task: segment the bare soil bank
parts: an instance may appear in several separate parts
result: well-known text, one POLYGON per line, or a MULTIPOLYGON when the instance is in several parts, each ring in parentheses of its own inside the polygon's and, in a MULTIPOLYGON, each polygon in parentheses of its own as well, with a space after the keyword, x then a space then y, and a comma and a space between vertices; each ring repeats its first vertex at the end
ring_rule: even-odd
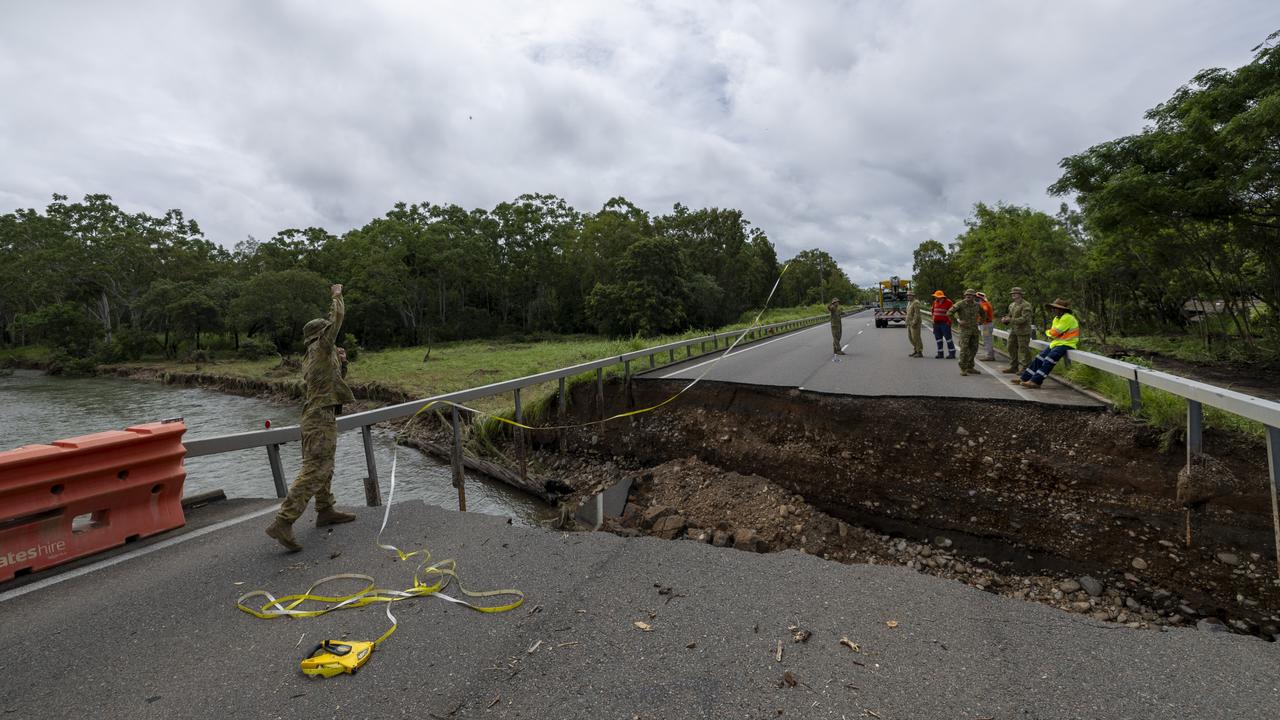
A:
MULTIPOLYGON (((554 434, 539 433, 535 469, 573 485, 580 499, 628 474, 636 480, 624 519, 611 527, 624 534, 644 533, 773 551, 791 548, 843 562, 892 562, 960 580, 980 588, 1136 626, 1223 623, 1237 631, 1270 637, 1280 631, 1280 585, 1277 581, 1264 450, 1247 441, 1210 433, 1205 448, 1231 476, 1195 515, 1192 547, 1183 543, 1184 509, 1175 496, 1184 454, 1159 450, 1158 434, 1124 416, 1103 411, 972 400, 837 397, 779 389, 703 383, 661 411, 572 433, 563 459, 554 453, 554 434)), ((660 402, 681 386, 670 382, 640 381, 632 389, 636 408, 660 402)), ((593 386, 580 386, 571 395, 571 416, 579 422, 597 417, 593 386)), ((625 409, 620 386, 612 385, 606 413, 625 409)))

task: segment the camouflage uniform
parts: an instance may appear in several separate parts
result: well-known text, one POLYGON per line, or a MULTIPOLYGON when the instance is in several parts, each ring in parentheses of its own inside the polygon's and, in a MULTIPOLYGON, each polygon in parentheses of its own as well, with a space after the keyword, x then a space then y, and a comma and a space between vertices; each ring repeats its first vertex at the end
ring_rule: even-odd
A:
POLYGON ((840 306, 838 301, 833 301, 826 306, 830 313, 830 317, 833 346, 833 353, 838 354, 842 354, 840 342, 842 335, 842 322, 840 306))
POLYGON ((329 318, 312 320, 304 327, 304 340, 307 349, 302 368, 306 387, 304 409, 301 422, 303 463, 301 470, 276 516, 277 520, 291 525, 301 515, 314 495, 317 513, 333 508, 336 502, 331 487, 337 439, 336 416, 342 405, 355 400, 344 380, 347 368, 346 363, 339 360, 336 350, 336 341, 344 316, 344 304, 341 297, 335 297, 329 318))
POLYGON ((975 361, 980 339, 980 322, 984 317, 980 307, 973 297, 971 292, 966 292, 966 297, 948 310, 948 316, 951 317, 959 335, 959 365, 963 373, 976 372, 975 361), (963 321, 957 324, 956 320, 963 321))
POLYGON ((1008 313, 1010 319, 1009 324, 1008 351, 1010 358, 1010 366, 1007 371, 1017 373, 1020 368, 1025 368, 1029 365, 1031 356, 1029 343, 1031 336, 1032 304, 1025 300, 1010 302, 1008 313))
POLYGON ((922 340, 921 336, 922 316, 922 303, 914 297, 909 303, 906 310, 906 324, 908 331, 909 339, 913 349, 912 356, 922 356, 922 340))

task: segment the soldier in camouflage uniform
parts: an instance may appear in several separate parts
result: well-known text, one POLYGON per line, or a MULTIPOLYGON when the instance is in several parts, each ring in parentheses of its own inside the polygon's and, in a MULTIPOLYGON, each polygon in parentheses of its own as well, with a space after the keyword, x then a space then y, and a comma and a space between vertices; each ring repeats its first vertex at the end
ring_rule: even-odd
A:
POLYGON ((922 306, 913 291, 908 291, 907 296, 909 301, 906 311, 906 324, 910 342, 914 351, 907 356, 919 358, 923 357, 921 332, 922 320, 922 306))
POLYGON ((842 335, 842 329, 841 308, 839 298, 833 298, 830 303, 826 306, 830 314, 831 329, 833 344, 833 352, 837 355, 843 355, 847 354, 841 348, 840 342, 842 335))
POLYGON ((1003 373, 1019 373, 1030 364, 1030 348, 1029 343, 1031 336, 1032 305, 1023 299, 1023 289, 1015 286, 1011 291, 1012 301, 1009 306, 1008 314, 1001 319, 1009 325, 1008 350, 1010 358, 1010 366, 1002 370, 1003 373))
POLYGON ((345 351, 335 345, 345 312, 341 285, 332 285, 331 290, 333 299, 330 317, 313 319, 304 326, 304 340, 306 352, 302 367, 305 384, 305 401, 301 424, 303 462, 301 471, 293 483, 272 524, 265 532, 292 553, 302 549, 293 536, 292 525, 301 515, 311 498, 315 497, 317 527, 349 522, 355 519, 355 515, 338 511, 331 487, 337 439, 336 417, 342 405, 355 400, 344 380, 347 366, 345 351))
POLYGON ((958 331, 960 348, 959 363, 962 376, 979 373, 975 366, 975 360, 979 345, 982 319, 984 319, 981 308, 975 300, 976 290, 966 288, 962 301, 954 305, 948 310, 948 314, 958 331))

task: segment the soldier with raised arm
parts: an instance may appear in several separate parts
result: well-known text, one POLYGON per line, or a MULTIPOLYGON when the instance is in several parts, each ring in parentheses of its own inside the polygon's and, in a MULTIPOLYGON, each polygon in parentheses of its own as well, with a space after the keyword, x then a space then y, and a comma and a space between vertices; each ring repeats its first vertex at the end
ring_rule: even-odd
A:
POLYGON ((345 313, 341 284, 331 286, 332 304, 329 317, 312 319, 304 327, 304 342, 306 349, 302 369, 305 385, 305 401, 301 422, 303 462, 301 470, 266 533, 292 553, 302 549, 292 533, 292 525, 302 514, 311 498, 315 498, 317 528, 355 520, 355 515, 336 510, 336 499, 331 490, 337 439, 336 417, 343 404, 353 402, 354 398, 344 379, 347 368, 345 349, 335 346, 345 313))

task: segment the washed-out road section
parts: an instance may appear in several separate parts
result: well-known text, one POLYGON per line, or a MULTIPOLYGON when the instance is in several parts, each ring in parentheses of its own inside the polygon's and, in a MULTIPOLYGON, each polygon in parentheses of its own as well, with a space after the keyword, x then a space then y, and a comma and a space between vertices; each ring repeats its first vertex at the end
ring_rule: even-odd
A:
POLYGON ((721 360, 721 353, 699 357, 643 374, 644 378, 692 380, 704 375, 706 380, 768 386, 790 387, 822 393, 879 397, 936 397, 1035 401, 1052 405, 1099 406, 1097 401, 1066 386, 1047 380, 1039 390, 1016 387, 1009 382, 1013 376, 999 371, 1008 365, 1007 359, 976 362, 980 375, 960 376, 957 359, 936 359, 931 326, 923 327, 924 358, 907 358, 911 350, 905 326, 875 327, 873 311, 866 311, 843 317, 841 342, 846 356, 833 355, 830 325, 824 324, 739 347, 721 360))
POLYGON ((792 551, 760 555, 691 542, 552 531, 508 525, 503 518, 453 512, 410 501, 396 505, 385 539, 406 548, 428 547, 437 558, 455 557, 468 589, 519 587, 529 599, 514 612, 486 615, 430 598, 398 604, 399 629, 358 675, 311 681, 297 669, 301 654, 323 638, 373 639, 387 626, 381 606, 305 620, 259 620, 235 610, 235 598, 250 589, 297 593, 322 576, 343 572, 371 573, 386 587, 408 586, 414 564, 395 561, 373 543, 381 512, 362 508, 356 523, 326 530, 298 525, 303 553, 284 555, 262 532, 262 515, 112 566, 5 599, 0 588, 0 714, 16 717, 225 717, 764 718, 1273 718, 1280 703, 1280 655, 1275 644, 1228 633, 1133 630, 1001 597, 897 567, 837 564, 792 551), (791 625, 813 633, 806 643, 793 642, 791 625), (859 653, 838 643, 842 636, 859 645, 859 653))

